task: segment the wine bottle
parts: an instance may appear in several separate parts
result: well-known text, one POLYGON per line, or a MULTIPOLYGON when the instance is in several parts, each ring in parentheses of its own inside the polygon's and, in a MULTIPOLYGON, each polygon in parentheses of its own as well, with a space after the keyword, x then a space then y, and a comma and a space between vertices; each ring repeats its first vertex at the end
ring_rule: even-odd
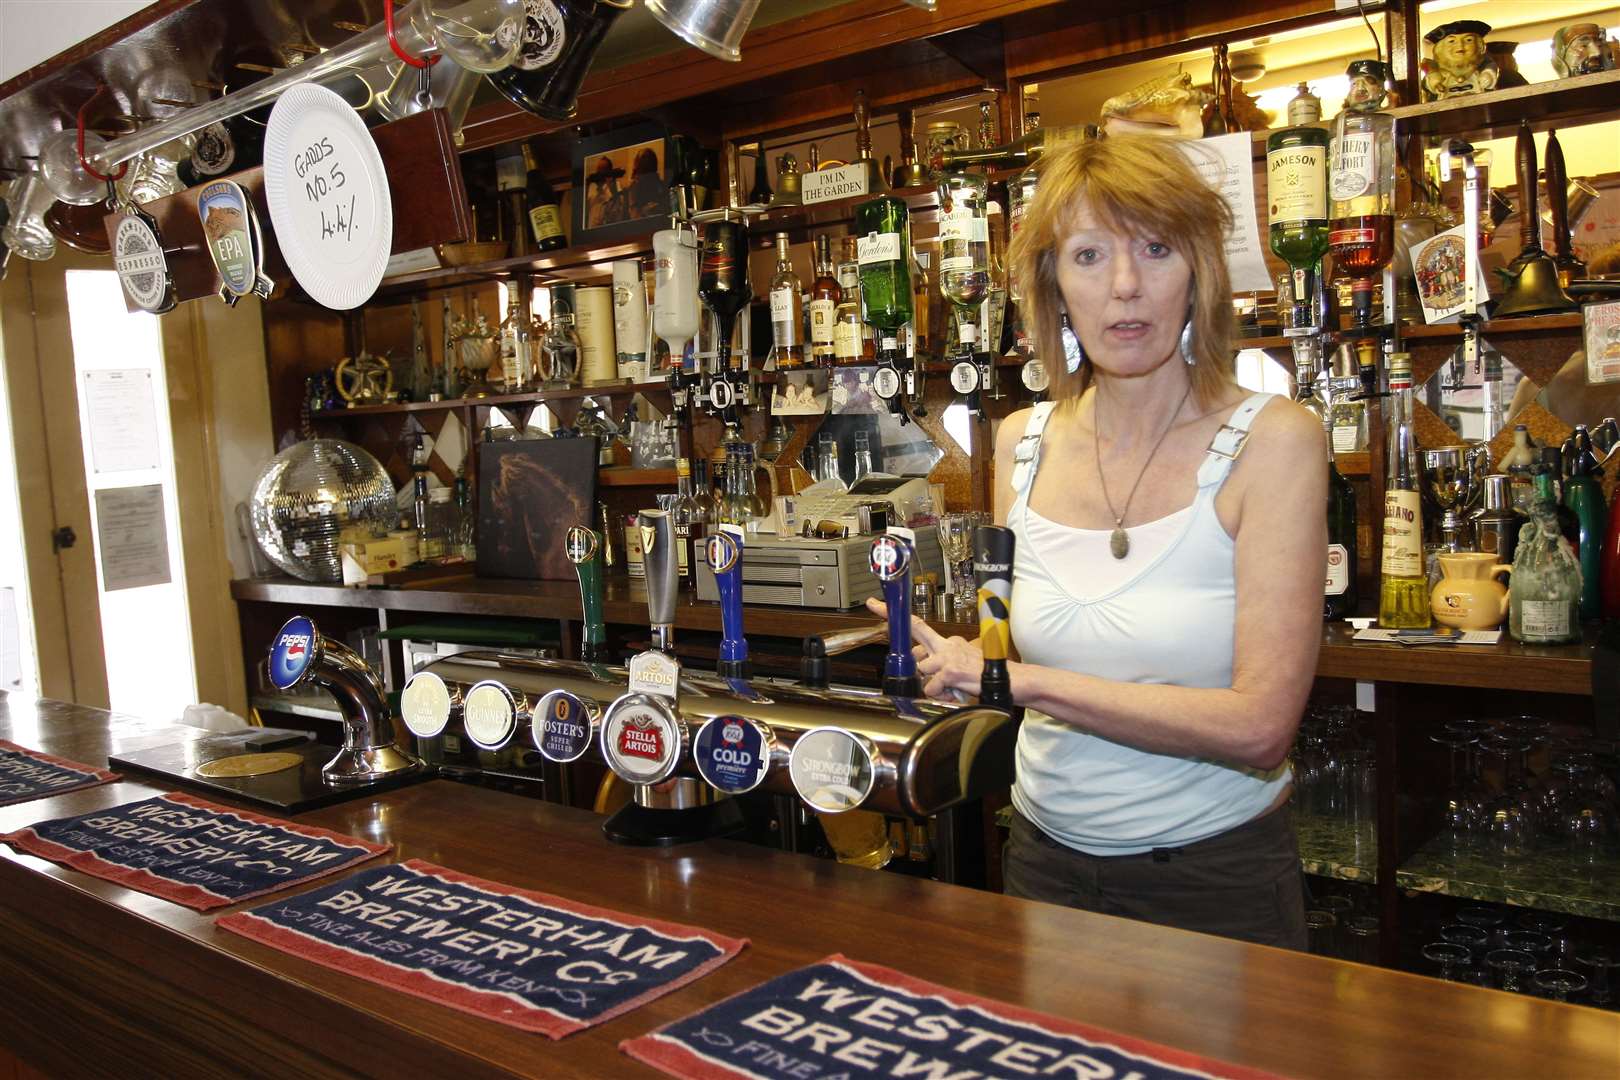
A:
POLYGON ((1379 614, 1379 626, 1396 629, 1427 628, 1432 624, 1424 562, 1422 515, 1412 397, 1412 378, 1409 355, 1398 352, 1391 357, 1390 382, 1391 415, 1388 423, 1385 507, 1379 614))
POLYGON ((1267 189, 1269 208, 1269 241, 1272 252, 1289 265, 1294 301, 1293 327, 1314 327, 1312 302, 1319 263, 1328 250, 1327 156, 1329 137, 1325 130, 1314 127, 1292 127, 1272 133, 1267 139, 1267 189))
POLYGON ((633 0, 526 0, 527 14, 519 53, 509 68, 488 75, 490 82, 515 105, 550 121, 567 121, 576 113, 580 86, 612 24, 622 12, 632 6, 633 0))
POLYGON ((526 180, 526 193, 527 213, 532 234, 538 248, 542 251, 556 250, 567 246, 568 241, 564 231, 559 201, 552 186, 538 167, 534 149, 525 143, 522 150, 527 171, 526 180))
POLYGON ((773 193, 767 174, 767 163, 763 144, 760 144, 755 159, 755 165, 753 185, 748 196, 748 202, 752 205, 768 206, 771 202, 773 193))
POLYGON ((1569 473, 1564 482, 1563 503, 1574 515, 1578 524, 1578 543, 1576 549, 1582 576, 1580 615, 1583 620, 1597 619, 1602 613, 1602 544, 1607 531, 1607 510, 1599 479, 1593 470, 1594 457, 1591 451, 1589 435, 1585 425, 1576 425, 1569 473))
POLYGON ((1355 614, 1359 603, 1356 493, 1353 484, 1338 471, 1332 447, 1332 427, 1325 424, 1325 434, 1328 444, 1328 493, 1327 497, 1328 553, 1325 581, 1324 620, 1347 618, 1355 614))

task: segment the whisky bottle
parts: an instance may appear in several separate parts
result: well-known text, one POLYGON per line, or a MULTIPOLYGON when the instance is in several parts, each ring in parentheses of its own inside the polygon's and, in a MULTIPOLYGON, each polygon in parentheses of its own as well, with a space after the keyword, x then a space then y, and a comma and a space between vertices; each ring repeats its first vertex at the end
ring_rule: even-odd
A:
POLYGON ((1412 398, 1412 376, 1409 355, 1398 352, 1391 357, 1390 382, 1391 411, 1386 439, 1388 449, 1379 614, 1380 626, 1397 629, 1426 628, 1432 624, 1424 562, 1422 512, 1412 398))
POLYGON ((853 238, 845 238, 845 260, 838 265, 838 275, 841 298, 837 306, 834 333, 835 362, 839 365, 854 365, 873 359, 864 335, 864 326, 861 316, 859 266, 854 250, 855 242, 853 238))
MULTIPOLYGON (((970 355, 979 350, 976 337, 975 312, 989 292, 991 282, 990 269, 989 225, 986 211, 987 181, 978 173, 952 172, 942 177, 938 185, 942 217, 939 234, 939 281, 941 294, 955 306, 958 318, 958 338, 963 354, 970 355)), ((993 348, 993 343, 986 342, 984 348, 993 348)))
POLYGON ((731 342, 736 316, 753 300, 748 278, 748 227, 745 223, 729 220, 708 222, 705 229, 699 279, 699 295, 702 301, 716 316, 719 331, 717 343, 720 370, 727 371, 734 367, 731 354, 731 342))
POLYGON ((1267 175, 1269 214, 1269 239, 1271 251, 1289 265, 1294 302, 1293 327, 1312 327, 1315 323, 1312 302, 1320 260, 1328 251, 1327 159, 1329 136, 1325 130, 1314 127, 1292 127, 1272 133, 1267 139, 1267 175))
POLYGON ((556 250, 567 246, 559 202, 554 190, 537 164, 533 149, 525 143, 522 152, 527 170, 526 183, 527 215, 535 243, 541 251, 556 250))
POLYGON ((816 278, 811 287, 809 308, 811 352, 812 361, 819 366, 832 366, 835 355, 835 328, 842 291, 835 275, 835 269, 831 253, 830 238, 826 233, 816 237, 816 278))
POLYGON ((532 338, 529 320, 520 301, 520 289, 513 287, 506 315, 500 327, 502 392, 507 393, 519 393, 532 388, 533 372, 532 338))
POLYGON ((805 362, 804 347, 802 339, 803 303, 800 280, 793 270, 788 233, 777 233, 776 238, 777 268, 770 287, 769 300, 774 351, 777 370, 790 370, 803 367, 805 362))

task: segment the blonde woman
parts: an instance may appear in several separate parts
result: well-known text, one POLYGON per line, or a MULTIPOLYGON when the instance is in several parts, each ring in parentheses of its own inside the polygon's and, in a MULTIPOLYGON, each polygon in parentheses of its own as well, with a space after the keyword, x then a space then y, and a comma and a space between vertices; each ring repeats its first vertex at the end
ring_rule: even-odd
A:
MULTIPOLYGON (((1161 137, 1125 134, 1068 148, 1050 157, 1009 258, 1026 296, 1024 313, 1052 375, 1052 401, 1008 417, 997 437, 995 518, 1017 533, 1011 632, 1021 661, 1011 665, 1011 692, 1027 713, 1018 744, 1012 836, 1003 860, 1008 893, 1263 943, 1304 948, 1302 880, 1289 812, 1287 755, 1312 682, 1317 654, 1326 541, 1324 443, 1319 421, 1286 398, 1244 392, 1233 380, 1230 288, 1223 247, 1229 213, 1174 144, 1161 137), (1066 344, 1079 363, 1065 371, 1066 344)), ((930 696, 976 696, 982 661, 973 643, 941 637, 917 622, 919 668, 930 696)))

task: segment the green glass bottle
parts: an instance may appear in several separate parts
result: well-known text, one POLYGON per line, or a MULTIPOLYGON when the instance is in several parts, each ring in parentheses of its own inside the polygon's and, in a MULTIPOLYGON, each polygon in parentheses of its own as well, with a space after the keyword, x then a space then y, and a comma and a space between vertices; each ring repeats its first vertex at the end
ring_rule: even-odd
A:
POLYGON ((1607 530, 1608 511, 1590 449, 1590 439, 1586 425, 1577 425, 1573 439, 1575 452, 1572 456, 1569 474, 1563 485, 1563 504, 1572 512, 1578 524, 1579 533, 1577 550, 1582 580, 1580 616, 1583 620, 1597 620, 1602 614, 1601 561, 1603 540, 1607 530))
POLYGON ((1328 131, 1317 127, 1292 127, 1273 132, 1267 139, 1267 169, 1269 220, 1269 241, 1272 252, 1289 265, 1294 299, 1294 327, 1314 325, 1311 304, 1317 270, 1328 249, 1328 131))
POLYGON ((905 202, 892 196, 881 195, 856 206, 855 230, 863 320, 873 328, 880 340, 880 349, 892 358, 898 347, 897 333, 912 317, 910 266, 911 255, 908 210, 905 202))

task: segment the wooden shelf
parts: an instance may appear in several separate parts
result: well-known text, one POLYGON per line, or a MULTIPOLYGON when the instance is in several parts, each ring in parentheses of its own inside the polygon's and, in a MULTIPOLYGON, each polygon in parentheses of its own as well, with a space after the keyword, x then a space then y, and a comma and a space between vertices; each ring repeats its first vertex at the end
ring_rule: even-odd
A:
POLYGON ((380 304, 407 301, 431 291, 531 275, 548 282, 589 280, 610 277, 610 268, 604 265, 614 260, 650 256, 652 234, 665 226, 661 221, 642 232, 616 241, 576 245, 561 249, 467 265, 412 272, 385 279, 367 304, 380 304))
POLYGON ((1620 71, 1610 71, 1433 102, 1405 106, 1389 110, 1396 118, 1398 134, 1465 135, 1483 138, 1513 136, 1521 121, 1527 121, 1538 131, 1563 126, 1565 122, 1595 123, 1620 117, 1620 71))
POLYGON ((1370 452, 1365 450, 1352 452, 1337 452, 1334 456, 1336 468, 1341 475, 1348 477, 1367 477, 1370 472, 1370 452))
POLYGON ((340 409, 315 411, 310 415, 316 420, 341 420, 349 417, 459 409, 471 406, 491 407, 533 405, 545 402, 594 397, 614 397, 642 393, 667 393, 668 385, 661 379, 642 383, 618 382, 595 386, 570 387, 515 394, 495 395, 479 398, 461 398, 432 402, 407 402, 357 406, 340 409))
POLYGON ((626 487, 653 486, 672 489, 676 486, 677 478, 676 470, 672 468, 650 468, 609 467, 598 469, 598 485, 610 487, 626 487))
POLYGON ((1592 647, 1596 632, 1589 629, 1584 644, 1563 646, 1524 645, 1505 637, 1496 646, 1407 646, 1390 643, 1352 642, 1355 630, 1343 622, 1325 625, 1316 674, 1320 677, 1458 687, 1560 693, 1586 696, 1592 694, 1592 647))
MULTIPOLYGON (((1480 334, 1485 337, 1502 339, 1559 332, 1572 332, 1578 336, 1583 325, 1580 312, 1560 314, 1494 319, 1481 324, 1480 334)), ((1463 336, 1462 328, 1454 323, 1436 324, 1402 324, 1400 334, 1403 341, 1460 341, 1463 336)), ((1236 349, 1282 349, 1290 347, 1294 339, 1279 335, 1234 338, 1236 349)))

